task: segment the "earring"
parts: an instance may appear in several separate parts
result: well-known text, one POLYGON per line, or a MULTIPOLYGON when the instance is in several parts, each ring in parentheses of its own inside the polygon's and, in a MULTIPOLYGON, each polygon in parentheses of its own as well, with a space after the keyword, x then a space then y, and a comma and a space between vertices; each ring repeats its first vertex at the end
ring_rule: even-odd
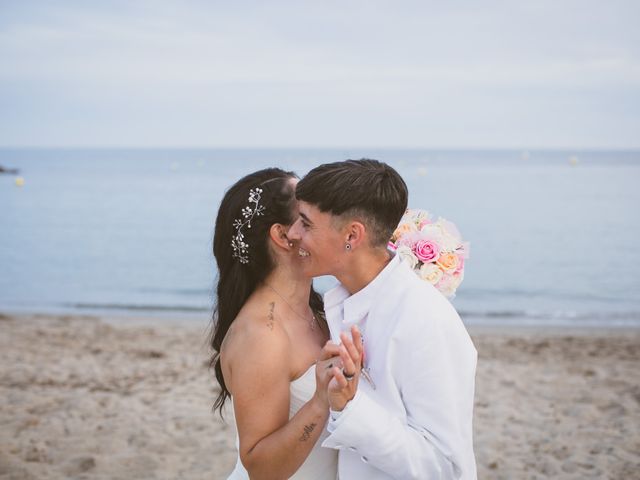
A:
POLYGON ((293 242, 289 241, 288 244, 289 247, 293 247, 294 246, 293 242))
POLYGON ((351 245, 348 243, 346 243, 345 248, 348 251, 352 250, 351 249, 351 245))

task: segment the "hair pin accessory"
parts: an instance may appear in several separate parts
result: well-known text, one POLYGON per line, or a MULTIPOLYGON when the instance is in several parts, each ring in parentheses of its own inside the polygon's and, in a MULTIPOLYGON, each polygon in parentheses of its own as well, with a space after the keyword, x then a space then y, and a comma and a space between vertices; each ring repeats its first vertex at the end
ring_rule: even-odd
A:
POLYGON ((245 264, 249 263, 249 244, 244 241, 245 237, 243 231, 244 228, 251 228, 251 221, 257 216, 264 215, 265 207, 260 205, 261 195, 263 190, 258 187, 249 191, 248 205, 241 210, 242 217, 234 220, 233 225, 236 229, 236 233, 232 238, 231 245, 234 251, 232 256, 239 259, 240 263, 245 264))

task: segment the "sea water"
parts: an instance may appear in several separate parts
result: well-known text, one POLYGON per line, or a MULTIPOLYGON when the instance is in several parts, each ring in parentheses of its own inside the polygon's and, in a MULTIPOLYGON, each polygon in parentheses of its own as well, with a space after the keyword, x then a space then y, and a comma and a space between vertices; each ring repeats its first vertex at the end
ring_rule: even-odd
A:
MULTIPOLYGON (((395 166, 409 186, 411 208, 422 208, 454 222, 471 245, 471 257, 466 264, 465 278, 453 301, 466 323, 498 324, 640 326, 640 253, 637 243, 640 233, 640 151, 448 151, 385 149, 281 150, 159 149, 153 150, 15 149, 0 149, 0 166, 18 168, 25 185, 17 186, 15 175, 0 175, 0 311, 105 313, 207 317, 211 309, 216 270, 211 248, 215 217, 224 190, 244 174, 274 165, 302 175, 318 164, 350 158, 374 157, 395 166)), ((320 290, 328 288, 334 280, 325 276, 316 283, 320 290)))

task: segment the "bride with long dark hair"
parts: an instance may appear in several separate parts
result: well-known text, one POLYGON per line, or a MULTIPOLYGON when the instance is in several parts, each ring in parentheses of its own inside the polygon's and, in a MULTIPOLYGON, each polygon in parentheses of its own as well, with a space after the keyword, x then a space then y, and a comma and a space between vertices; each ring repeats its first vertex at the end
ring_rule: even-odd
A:
POLYGON ((227 191, 220 205, 215 228, 213 251, 219 269, 211 341, 214 352, 211 361, 221 390, 214 404, 221 414, 226 400, 231 398, 238 432, 238 463, 229 478, 281 478, 336 479, 337 451, 320 447, 329 413, 327 386, 330 379, 330 359, 321 357, 321 351, 329 338, 320 295, 313 290, 311 281, 300 269, 299 249, 286 235, 298 216, 295 195, 296 175, 271 167, 245 176, 227 191))

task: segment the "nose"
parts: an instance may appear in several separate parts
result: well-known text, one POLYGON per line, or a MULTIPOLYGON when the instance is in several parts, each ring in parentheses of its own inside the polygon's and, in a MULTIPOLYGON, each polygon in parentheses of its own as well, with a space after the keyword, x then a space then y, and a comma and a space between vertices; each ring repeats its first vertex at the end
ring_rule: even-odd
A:
POLYGON ((301 239, 300 230, 300 228, 301 222, 299 217, 290 228, 288 232, 287 236, 290 240, 297 241, 301 239))

